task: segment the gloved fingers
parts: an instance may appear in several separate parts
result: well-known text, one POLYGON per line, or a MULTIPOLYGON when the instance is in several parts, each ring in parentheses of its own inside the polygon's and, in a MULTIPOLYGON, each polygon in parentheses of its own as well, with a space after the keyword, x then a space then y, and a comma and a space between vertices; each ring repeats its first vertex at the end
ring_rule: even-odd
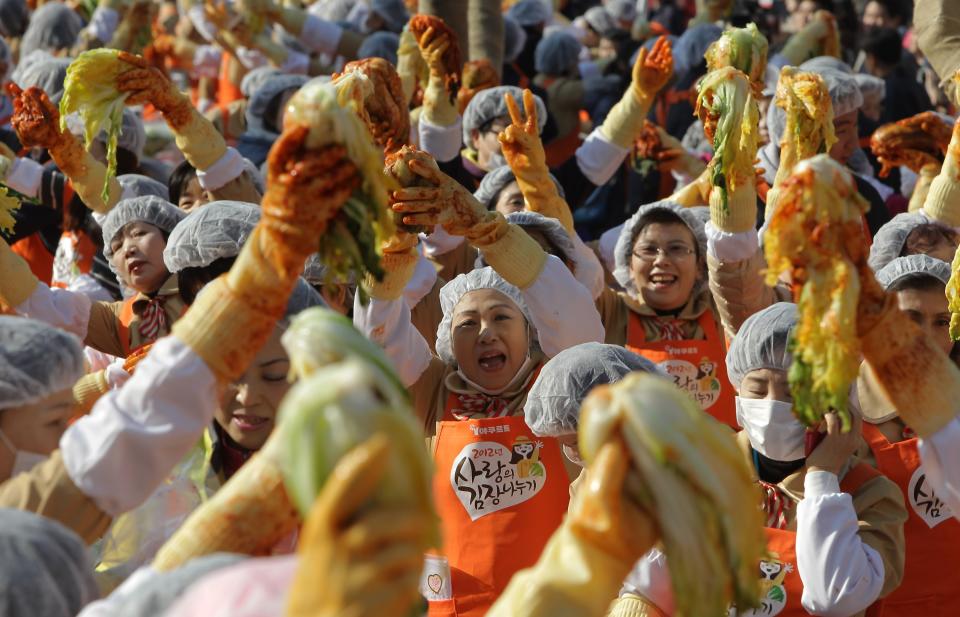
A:
POLYGON ((442 200, 444 194, 444 190, 438 187, 403 187, 393 192, 391 197, 394 205, 394 211, 399 212, 418 211, 422 210, 422 206, 419 207, 415 206, 411 210, 407 210, 403 207, 399 208, 395 207, 399 204, 407 202, 437 202, 442 200))
POLYGON ((6 87, 7 91, 11 98, 15 100, 19 98, 23 91, 17 84, 13 82, 9 82, 6 87))
POLYGON ((418 214, 408 214, 403 216, 401 220, 405 225, 431 227, 440 224, 441 215, 439 211, 431 211, 418 214))
POLYGON ((291 160, 296 160, 303 147, 310 130, 307 125, 296 125, 283 131, 277 141, 271 149, 268 156, 268 181, 275 181, 284 173, 291 160))
POLYGON ((528 134, 535 135, 539 135, 538 113, 533 94, 530 89, 524 89, 523 94, 523 99, 526 118, 525 130, 528 134))
POLYGON ((308 517, 308 524, 312 522, 326 525, 329 529, 342 529, 356 514, 357 510, 367 502, 380 482, 389 460, 390 443, 388 438, 382 433, 376 433, 369 439, 351 450, 337 463, 325 485, 318 496, 308 517))
POLYGON ((648 49, 646 47, 642 47, 639 52, 632 71, 632 80, 635 82, 639 81, 640 76, 650 54, 648 49))
POLYGON ((149 69, 134 69, 117 77, 115 85, 120 92, 139 91, 149 90, 157 85, 157 76, 149 69))
POLYGON ((416 541, 424 535, 425 523, 413 510, 399 511, 395 509, 388 510, 375 510, 361 515, 357 521, 347 529, 343 536, 343 545, 356 555, 365 556, 381 551, 390 546, 416 541))
POLYGON ((294 161, 286 173, 289 178, 291 187, 299 184, 311 186, 315 190, 328 190, 346 183, 358 173, 354 163, 342 157, 345 151, 333 151, 328 150, 308 153, 302 160, 294 161))
POLYGON ((454 182, 452 179, 437 168, 435 160, 431 166, 415 157, 409 162, 408 166, 411 171, 425 179, 439 186, 448 182, 454 182))
POLYGON ((120 51, 118 55, 118 59, 123 62, 145 69, 150 68, 151 65, 143 57, 124 51, 120 51))
POLYGON ((504 100, 506 104, 512 125, 519 127, 523 127, 523 120, 517 103, 511 93, 507 92, 504 95, 504 100))

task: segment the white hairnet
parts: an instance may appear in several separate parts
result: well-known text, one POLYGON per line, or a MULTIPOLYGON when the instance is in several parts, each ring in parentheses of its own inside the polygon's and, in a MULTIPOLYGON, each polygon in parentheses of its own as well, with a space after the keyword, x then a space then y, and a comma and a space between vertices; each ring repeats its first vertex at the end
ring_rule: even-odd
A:
POLYGON ((327 307, 321 296, 304 278, 299 277, 288 301, 285 314, 285 319, 288 319, 309 308, 317 306, 327 307))
POLYGON ((886 84, 884 80, 867 74, 858 73, 853 76, 857 83, 865 102, 869 100, 877 103, 882 102, 886 95, 886 84))
POLYGON ((34 11, 30 18, 29 23, 21 41, 20 56, 25 57, 34 51, 40 49, 52 52, 72 48, 76 42, 79 34, 83 28, 83 21, 75 11, 60 2, 47 2, 34 11))
POLYGON ((554 437, 578 432, 580 405, 592 389, 600 385, 616 383, 630 372, 639 371, 660 374, 659 369, 650 361, 620 346, 595 343, 585 343, 564 350, 546 362, 529 391, 524 408, 525 423, 536 436, 554 437))
POLYGON ((358 59, 377 57, 384 59, 394 65, 397 65, 398 57, 399 35, 393 32, 380 31, 372 34, 367 37, 360 46, 357 53, 358 59))
POLYGON ((583 17, 586 22, 598 35, 602 36, 616 29, 617 27, 611 14, 602 6, 593 6, 584 13, 583 17))
POLYGON ((254 69, 249 72, 241 79, 240 90, 244 98, 248 99, 269 79, 275 76, 283 74, 278 68, 269 65, 265 65, 254 69))
POLYGON ((17 38, 23 35, 28 25, 30 18, 30 13, 25 0, 0 0, 0 36, 7 38, 17 38))
POLYGON ((307 9, 308 13, 315 15, 327 21, 336 22, 341 22, 346 20, 356 0, 327 0, 322 2, 315 2, 309 5, 307 9))
POLYGON ((374 13, 381 17, 391 31, 399 33, 407 22, 409 18, 409 14, 402 0, 370 0, 370 10, 374 13))
POLYGON ((100 617, 156 617, 162 615, 195 583, 206 575, 249 559, 249 556, 226 553, 215 553, 193 559, 172 571, 157 573, 136 589, 136 593, 117 595, 118 603, 105 605, 100 617))
POLYGON ((637 298, 638 292, 630 270, 631 258, 637 238, 653 212, 659 210, 665 210, 674 214, 693 234, 696 241, 700 260, 706 260, 706 235, 704 226, 709 217, 709 209, 705 207, 685 208, 673 202, 662 200, 641 207, 624 225, 621 231, 615 247, 615 268, 613 273, 618 283, 632 296, 637 298))
POLYGON ((793 359, 787 348, 791 332, 796 325, 798 318, 797 305, 783 302, 773 305, 750 316, 743 324, 731 343, 726 356, 726 363, 729 380, 738 392, 745 376, 751 371, 765 369, 787 371, 793 359))
POLYGON ((73 532, 51 519, 28 512, 11 509, 0 509, 0 552, 3 556, 3 565, 0 569, 0 614, 9 617, 74 617, 88 604, 98 599, 100 594, 93 576, 94 569, 83 541, 73 532))
POLYGON ((553 12, 552 5, 543 0, 521 0, 508 9, 507 15, 515 20, 522 26, 532 26, 543 25, 551 20, 553 12))
MULTIPOLYGON (((509 112, 503 96, 508 93, 512 95, 520 108, 521 116, 526 117, 523 108, 523 90, 514 86, 499 86, 479 91, 470 101, 463 114, 463 144, 471 144, 471 130, 480 129, 484 124, 501 117, 509 117, 509 112)), ((539 131, 542 131, 547 119, 547 109, 542 99, 538 96, 534 95, 538 118, 539 131)))
POLYGON ((527 33, 517 21, 506 14, 503 19, 504 27, 504 62, 509 63, 515 61, 519 56, 525 47, 527 39, 527 33))
POLYGON ((818 71, 828 88, 832 103, 835 118, 857 110, 863 105, 863 97, 856 79, 853 75, 835 70, 826 69, 818 71))
POLYGON ((214 201, 190 213, 178 223, 169 236, 164 252, 164 261, 169 272, 176 273, 186 268, 205 267, 222 258, 236 257, 260 219, 261 210, 257 205, 234 201, 214 201))
MULTIPOLYGON (((495 209, 495 202, 502 190, 508 185, 517 179, 512 169, 507 165, 502 165, 487 173, 483 178, 478 188, 474 193, 474 197, 489 210, 495 209)), ((555 176, 551 172, 550 177, 556 186, 559 194, 561 198, 565 198, 565 193, 563 188, 555 176)))
POLYGON ((848 74, 853 74, 853 70, 851 66, 842 60, 832 56, 819 56, 809 59, 800 65, 799 70, 817 73, 826 70, 830 70, 837 71, 848 74))
POLYGON ((637 15, 637 9, 635 0, 610 0, 606 3, 605 8, 614 19, 620 21, 633 21, 637 15))
MULTIPOLYGON (((556 256, 562 260, 572 262, 576 268, 577 254, 569 234, 559 221, 535 212, 525 211, 511 213, 505 217, 507 221, 522 228, 526 231, 536 231, 542 233, 546 238, 552 249, 547 252, 556 256)), ((476 267, 485 267, 487 264, 481 252, 476 261, 476 267)))
POLYGON ((46 397, 70 388, 84 373, 82 346, 78 338, 67 332, 35 320, 14 316, 0 316, 0 410, 34 403, 46 397))
POLYGON ((915 254, 894 259, 876 273, 877 280, 885 290, 889 290, 906 279, 922 277, 932 277, 947 285, 951 276, 951 265, 943 261, 924 254, 915 254))
POLYGON ((875 235, 870 250, 868 263, 875 272, 879 271, 891 261, 901 255, 908 237, 913 230, 919 226, 930 223, 929 219, 924 215, 918 212, 914 213, 907 212, 898 214, 880 228, 875 235))
MULTIPOLYGON (((458 276, 443 286, 440 292, 440 302, 443 315, 437 331, 436 349, 438 356, 448 365, 458 365, 453 352, 451 337, 452 322, 455 309, 465 294, 484 289, 493 289, 500 292, 513 301, 525 317, 532 331, 533 327, 532 315, 519 289, 506 281, 492 267, 485 267, 458 276)), ((531 348, 535 348, 535 339, 531 344, 531 348)))
POLYGON ((165 233, 170 233, 187 214, 167 201, 152 195, 121 200, 107 215, 101 226, 103 234, 104 245, 103 254, 109 260, 113 254, 111 247, 112 241, 123 229, 128 224, 139 221, 153 225, 165 233))
POLYGON ((124 174, 116 177, 123 190, 123 194, 135 197, 140 197, 151 195, 161 198, 165 201, 169 201, 169 194, 168 187, 155 179, 139 174, 124 174))
POLYGON ((21 71, 17 73, 16 84, 24 90, 31 87, 38 87, 46 93, 54 104, 58 104, 64 93, 64 85, 67 69, 72 61, 68 59, 39 56, 37 60, 31 62, 21 71))
POLYGON ((563 31, 557 31, 545 37, 537 44, 535 52, 535 68, 538 73, 554 76, 565 75, 569 74, 578 66, 580 53, 582 46, 571 34, 563 31))

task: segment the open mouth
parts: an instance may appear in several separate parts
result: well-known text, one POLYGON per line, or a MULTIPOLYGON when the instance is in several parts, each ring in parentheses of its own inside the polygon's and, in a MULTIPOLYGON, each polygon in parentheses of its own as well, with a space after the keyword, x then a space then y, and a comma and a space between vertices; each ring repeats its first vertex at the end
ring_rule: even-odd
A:
POLYGON ((231 421, 232 424, 242 431, 253 431, 260 430, 271 421, 267 418, 244 414, 233 414, 231 421))
POLYGON ((135 275, 140 274, 143 270, 147 263, 146 261, 138 260, 133 261, 127 263, 128 273, 135 275))
POLYGON ((506 357, 503 353, 495 351, 490 351, 482 353, 478 361, 478 363, 481 369, 488 372, 495 372, 500 370, 506 365, 506 357))
POLYGON ((650 282, 654 289, 664 289, 674 284, 678 281, 678 277, 675 275, 664 273, 655 273, 650 276, 650 282))

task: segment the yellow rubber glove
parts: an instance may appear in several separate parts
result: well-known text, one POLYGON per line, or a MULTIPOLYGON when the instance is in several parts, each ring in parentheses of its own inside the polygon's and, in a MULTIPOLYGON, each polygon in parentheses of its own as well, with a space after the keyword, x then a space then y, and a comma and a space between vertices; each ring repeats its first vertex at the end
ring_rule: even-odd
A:
POLYGON ((502 153, 513 171, 526 203, 526 209, 557 220, 562 224, 569 234, 575 233, 573 217, 568 204, 560 195, 556 185, 550 177, 546 163, 544 149, 540 138, 537 111, 533 95, 529 89, 525 89, 523 94, 526 122, 521 115, 517 103, 509 93, 504 94, 505 99, 512 122, 499 136, 502 153))
POLYGON ((654 604, 641 596, 630 594, 626 594, 617 599, 607 614, 607 617, 667 617, 664 613, 657 608, 654 604))
POLYGON ((857 330, 864 356, 887 398, 899 412, 901 419, 921 437, 929 438, 949 423, 960 409, 960 370, 930 337, 899 308, 895 294, 887 294, 880 286, 866 262, 866 248, 859 255, 858 269, 861 289, 857 313, 857 330))
POLYGON ((318 240, 326 230, 328 221, 333 218, 361 181, 356 168, 346 157, 346 148, 336 145, 312 149, 305 146, 310 127, 295 124, 284 132, 271 150, 268 160, 268 187, 262 203, 262 217, 228 273, 208 285, 184 317, 175 324, 173 333, 192 348, 222 380, 229 381, 238 378, 272 332, 277 320, 283 316, 288 299, 308 257, 317 250, 318 240))
POLYGON ((421 514, 415 510, 377 509, 369 504, 384 473, 390 447, 389 436, 377 433, 344 456, 338 463, 307 517, 298 546, 299 565, 289 592, 286 617, 380 617, 388 615, 405 615, 419 598, 418 583, 423 564, 422 538, 426 527, 421 514))
POLYGON ((919 211, 923 208, 934 180, 939 174, 941 169, 941 165, 937 163, 932 163, 923 166, 919 173, 909 202, 908 211, 913 212, 919 211))
POLYGON ((624 579, 638 559, 653 546, 657 539, 656 530, 649 517, 624 497, 630 456, 622 442, 612 441, 605 444, 587 470, 582 487, 574 496, 569 515, 550 539, 534 567, 518 572, 488 613, 486 617, 543 617, 559 615, 566 617, 592 617, 605 614, 607 607, 615 599, 624 579))
POLYGON ((120 199, 122 188, 116 178, 111 178, 108 199, 104 201, 101 195, 106 175, 106 168, 88 153, 81 142, 68 131, 61 131, 59 111, 40 88, 30 88, 25 91, 10 83, 9 91, 13 99, 14 111, 11 123, 24 147, 47 149, 60 170, 69 178, 74 189, 86 206, 95 212, 106 214, 120 199))
POLYGON ((821 10, 816 13, 811 21, 798 32, 791 37, 780 53, 788 60, 788 65, 799 66, 804 62, 815 57, 823 55, 839 57, 840 50, 839 33, 834 16, 827 11, 821 10))
POLYGON ((394 300, 400 298, 407 284, 413 276, 419 256, 417 249, 419 241, 418 236, 410 234, 398 229, 394 236, 382 246, 383 255, 381 263, 385 273, 382 280, 378 281, 368 273, 366 287, 371 297, 383 300, 394 300))
POLYGON ((960 227, 960 161, 957 156, 956 149, 960 147, 960 122, 954 125, 951 143, 939 174, 932 182, 923 207, 923 211, 932 218, 951 227, 960 227))
MULTIPOLYGON (((422 56, 429 69, 429 77, 424 91, 423 112, 430 123, 439 126, 450 126, 455 123, 459 114, 457 110, 455 97, 451 97, 448 85, 450 83, 452 66, 447 57, 457 45, 455 34, 448 29, 439 30, 429 27, 418 41, 422 56)), ((459 51, 454 50, 457 56, 459 51)))
POLYGON ((420 48, 414 35, 410 32, 409 27, 405 26, 400 36, 398 51, 397 71, 400 77, 405 100, 408 107, 416 90, 418 83, 426 84, 430 76, 430 70, 422 55, 420 48))
POLYGON ((625 149, 631 149, 643 126, 643 122, 658 92, 666 85, 673 73, 673 59, 669 40, 664 35, 657 40, 649 54, 645 48, 641 50, 633 68, 631 85, 620 100, 609 112, 601 127, 602 134, 613 143, 625 149))
POLYGON ((116 84, 119 91, 131 93, 126 102, 129 106, 150 103, 162 113, 168 125, 174 133, 177 146, 188 160, 197 170, 207 170, 224 156, 227 147, 223 137, 209 121, 195 109, 189 98, 180 92, 176 88, 159 69, 151 66, 142 58, 121 51, 119 59, 138 68, 124 72, 118 79, 116 84))
POLYGON ((0 300, 11 308, 15 308, 27 300, 34 292, 39 282, 37 278, 30 269, 29 264, 19 255, 14 253, 6 241, 0 238, 0 300))
POLYGON ((415 158, 408 163, 409 169, 432 185, 425 187, 405 187, 393 193, 391 208, 401 215, 404 225, 433 226, 440 224, 449 234, 462 236, 483 252, 486 262, 510 283, 522 289, 529 287, 536 280, 546 263, 547 255, 538 244, 519 227, 509 224, 500 212, 488 211, 462 185, 439 170, 435 163, 429 165, 415 158))
POLYGON ((710 195, 712 187, 710 179, 710 169, 704 169, 702 173, 692 182, 682 187, 680 187, 667 199, 685 207, 689 207, 708 206, 710 202, 710 195))

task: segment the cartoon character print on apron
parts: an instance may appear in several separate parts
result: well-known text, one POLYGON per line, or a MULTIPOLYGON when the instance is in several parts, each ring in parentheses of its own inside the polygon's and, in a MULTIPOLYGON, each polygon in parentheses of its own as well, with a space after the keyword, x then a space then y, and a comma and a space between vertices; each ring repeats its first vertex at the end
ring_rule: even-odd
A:
POLYGON ((917 615, 936 617, 957 614, 956 591, 960 584, 960 569, 950 566, 951 560, 960 553, 960 522, 955 519, 951 510, 935 493, 927 480, 919 455, 916 438, 891 444, 876 426, 864 423, 863 434, 874 454, 879 470, 903 490, 909 517, 903 528, 907 548, 903 579, 900 586, 885 599, 884 617, 903 617, 917 615))
MULTIPOLYGON (((761 588, 761 605, 757 608, 739 612, 734 606, 728 610, 728 617, 804 617, 811 615, 801 605, 803 585, 798 569, 796 554, 796 532, 768 527, 764 529, 767 540, 767 557, 761 560, 757 570, 761 588)), ((861 485, 880 474, 866 464, 858 464, 849 471, 841 482, 841 491, 848 493, 856 492, 861 485)), ((885 602, 878 600, 866 610, 865 617, 880 617, 885 607, 885 602)))
POLYGON ((706 339, 663 340, 655 342, 647 342, 640 315, 628 310, 627 339, 626 348, 646 358, 656 364, 671 377, 679 388, 687 392, 712 416, 735 430, 740 430, 736 419, 735 394, 727 376, 725 359, 726 350, 723 338, 719 335, 712 313, 706 310, 697 321, 706 335, 706 339))
POLYGON ((483 617, 515 573, 534 564, 567 511, 569 496, 569 478, 564 465, 560 446, 556 439, 535 437, 526 425, 522 415, 477 419, 458 420, 453 417, 460 403, 456 394, 450 394, 443 421, 438 422, 434 444, 434 497, 444 540, 443 555, 428 555, 420 589, 429 601, 429 617, 483 617))

